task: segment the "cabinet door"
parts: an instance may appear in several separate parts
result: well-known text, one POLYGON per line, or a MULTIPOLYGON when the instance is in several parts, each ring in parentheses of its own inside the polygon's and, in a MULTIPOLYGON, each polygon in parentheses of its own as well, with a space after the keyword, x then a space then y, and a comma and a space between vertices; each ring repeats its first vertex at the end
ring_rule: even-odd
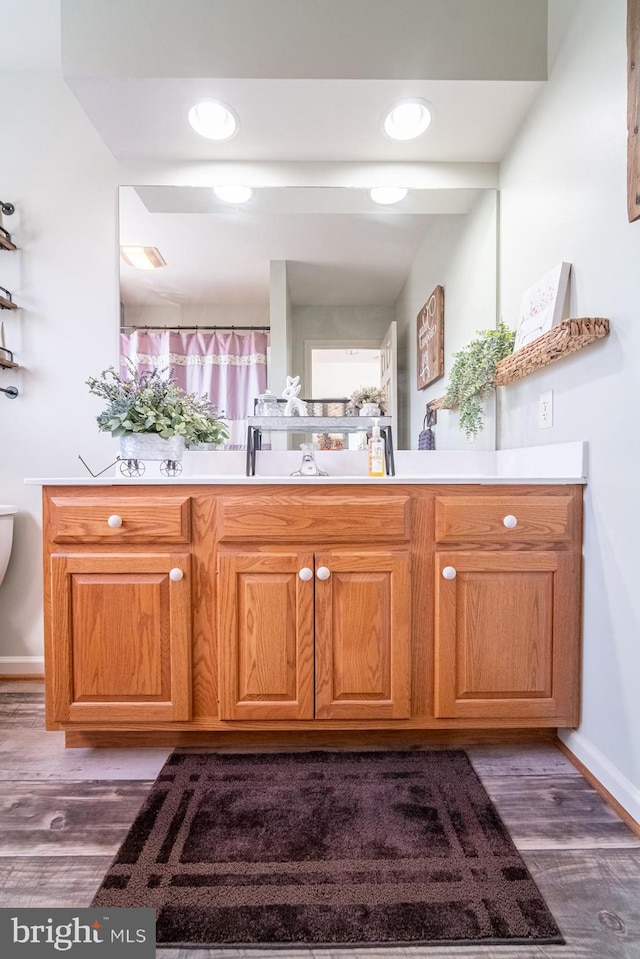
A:
POLYGON ((436 556, 435 717, 509 720, 548 720, 559 726, 577 724, 578 681, 579 605, 579 570, 574 568, 575 556, 561 552, 452 552, 436 556))
POLYGON ((221 552, 219 556, 219 623, 220 719, 313 719, 313 623, 314 601, 313 554, 307 551, 265 551, 221 552), (308 580, 300 579, 302 569, 308 570, 308 580))
POLYGON ((384 719, 407 718, 410 714, 410 564, 408 552, 380 549, 336 550, 316 553, 316 717, 323 719, 384 719), (318 578, 323 569, 330 573, 327 579, 318 578))
POLYGON ((63 722, 145 722, 186 720, 190 718, 191 650, 190 555, 174 554, 53 555, 51 563, 51 630, 54 637, 50 662, 51 684, 49 688, 53 720, 63 722), (169 574, 173 570, 180 571, 183 578, 173 579, 169 574))

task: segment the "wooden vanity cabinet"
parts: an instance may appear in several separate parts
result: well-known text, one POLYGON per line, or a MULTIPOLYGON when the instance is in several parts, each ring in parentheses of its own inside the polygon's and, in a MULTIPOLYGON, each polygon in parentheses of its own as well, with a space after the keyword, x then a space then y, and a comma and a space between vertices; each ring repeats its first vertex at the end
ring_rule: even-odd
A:
POLYGON ((45 569, 45 661, 48 729, 66 729, 69 744, 116 742, 119 734, 136 731, 136 742, 188 742, 214 733, 324 731, 404 731, 493 730, 577 725, 579 705, 582 486, 559 485, 472 485, 368 484, 46 487, 44 493, 45 569))

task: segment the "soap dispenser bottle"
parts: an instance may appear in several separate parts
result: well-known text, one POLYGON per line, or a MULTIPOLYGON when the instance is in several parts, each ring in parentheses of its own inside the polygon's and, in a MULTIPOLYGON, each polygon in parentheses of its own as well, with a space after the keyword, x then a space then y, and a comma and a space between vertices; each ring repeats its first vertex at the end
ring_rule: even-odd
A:
POLYGON ((385 460, 384 455, 385 451, 384 440, 381 434, 377 419, 374 419, 374 424, 371 437, 368 442, 368 475, 371 477, 382 477, 385 473, 385 460))

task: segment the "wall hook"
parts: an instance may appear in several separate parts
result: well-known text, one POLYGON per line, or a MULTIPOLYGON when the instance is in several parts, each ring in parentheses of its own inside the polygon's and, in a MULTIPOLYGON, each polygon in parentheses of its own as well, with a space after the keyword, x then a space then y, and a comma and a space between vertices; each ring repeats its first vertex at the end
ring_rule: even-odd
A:
POLYGON ((15 399, 19 394, 19 390, 15 387, 11 386, 6 388, 0 388, 0 392, 5 393, 6 397, 10 399, 15 399))
POLYGON ((12 215, 15 211, 15 207, 12 203, 0 201, 0 211, 5 215, 12 215))

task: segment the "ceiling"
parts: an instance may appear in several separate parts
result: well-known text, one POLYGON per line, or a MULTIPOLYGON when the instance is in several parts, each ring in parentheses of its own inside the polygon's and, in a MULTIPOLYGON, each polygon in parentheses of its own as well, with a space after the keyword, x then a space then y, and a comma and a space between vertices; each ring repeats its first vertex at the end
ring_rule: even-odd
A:
POLYGON ((271 260, 286 260, 289 297, 293 305, 392 306, 399 294, 420 247, 444 216, 462 217, 478 200, 479 190, 411 190, 405 200, 392 207, 380 207, 370 199, 368 190, 337 188, 257 188, 248 203, 239 207, 218 200, 209 187, 133 186, 119 188, 120 243, 158 247, 167 265, 152 271, 139 271, 120 260, 121 301, 127 305, 182 306, 266 306, 269 302, 271 260))
MULTIPOLYGON (((217 172, 228 163, 378 164, 377 182, 396 182, 401 170, 456 169, 456 187, 477 186, 478 165, 495 170, 546 81, 549 21, 547 0, 179 0, 0 0, 3 35, 12 37, 3 54, 3 69, 58 69, 86 115, 123 169, 180 169, 180 182, 216 183, 217 172), (433 104, 436 116, 428 132, 416 140, 400 144, 381 133, 381 115, 397 98, 422 96, 433 104), (220 98, 232 106, 241 120, 238 134, 226 143, 203 139, 188 126, 187 109, 201 97, 220 98), (465 183, 460 164, 476 164, 475 179, 465 183), (198 180, 189 180, 189 168, 198 171, 198 180)), ((169 266, 152 279, 123 271, 124 298, 139 302, 148 297, 180 303, 212 296, 236 303, 241 295, 229 282, 235 275, 251 300, 264 290, 270 259, 288 259, 294 302, 323 302, 331 290, 332 302, 391 303, 401 288, 403 276, 427 230, 433 235, 438 215, 464 213, 471 191, 438 191, 432 194, 423 190, 418 211, 408 202, 394 210, 352 209, 353 192, 346 206, 294 211, 235 210, 202 217, 203 210, 154 210, 149 193, 121 210, 122 240, 159 246, 169 266), (185 223, 199 234, 200 249, 216 255, 198 255, 181 237, 185 223), (211 261, 218 262, 227 282, 213 284, 211 261), (252 246, 242 247, 238 227, 243 224, 252 246), (219 232, 225 221, 235 223, 235 234, 219 232), (134 239, 136 217, 141 232, 145 218, 144 238, 134 239)))
POLYGON ((227 160, 499 162, 547 76, 547 0, 179 0, 61 0, 62 69, 66 82, 116 158, 124 162, 139 160, 168 161, 227 160), (431 101, 436 117, 429 132, 414 142, 397 143, 381 135, 380 122, 384 111, 399 98, 414 96, 431 101), (192 131, 185 117, 190 106, 201 97, 221 98, 232 106, 240 117, 240 132, 223 144, 205 140, 192 131))
POLYGON ((498 82, 452 81, 416 81, 375 80, 177 79, 66 78, 79 102, 111 151, 121 162, 205 160, 322 161, 397 161, 498 162, 506 151, 518 127, 543 84, 539 81, 498 82), (435 107, 435 118, 429 131, 419 139, 401 143, 385 137, 380 130, 383 113, 396 101, 410 95, 428 100, 435 107), (240 132, 227 142, 214 143, 197 135, 186 122, 189 108, 202 98, 217 98, 232 106, 240 118, 240 132))

